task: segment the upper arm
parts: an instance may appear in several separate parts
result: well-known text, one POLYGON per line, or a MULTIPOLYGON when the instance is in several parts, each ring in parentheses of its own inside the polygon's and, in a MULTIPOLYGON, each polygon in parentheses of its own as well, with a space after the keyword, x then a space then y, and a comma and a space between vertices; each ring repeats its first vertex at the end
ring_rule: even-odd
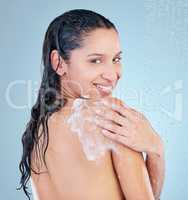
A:
POLYGON ((115 169, 119 179, 121 187, 125 196, 127 200, 154 200, 154 198, 149 178, 146 166, 143 157, 142 153, 140 153, 121 145, 117 145, 117 152, 112 152, 112 157, 115 169))

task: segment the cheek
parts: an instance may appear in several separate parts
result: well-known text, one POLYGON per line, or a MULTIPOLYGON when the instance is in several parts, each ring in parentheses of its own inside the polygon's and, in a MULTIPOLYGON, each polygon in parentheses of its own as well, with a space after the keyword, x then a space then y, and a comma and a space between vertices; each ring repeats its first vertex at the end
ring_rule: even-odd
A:
POLYGON ((75 92, 83 95, 87 93, 93 93, 95 88, 95 86, 93 84, 94 80, 95 80, 93 76, 91 75, 93 74, 90 74, 82 72, 83 73, 75 73, 73 74, 72 72, 70 79, 70 83, 71 83, 70 85, 71 89, 75 91, 75 92))
POLYGON ((99 78, 100 74, 99 69, 98 71, 96 67, 85 64, 82 65, 78 64, 74 67, 69 68, 69 78, 73 84, 71 84, 71 88, 78 93, 83 94, 91 94, 92 97, 94 93, 95 94, 97 89, 96 88, 93 84, 95 81, 96 83, 97 78, 99 78))
POLYGON ((82 85, 84 86, 82 87, 88 87, 92 85, 95 81, 99 75, 99 73, 96 68, 92 68, 91 70, 91 66, 85 66, 80 67, 78 66, 73 72, 73 69, 70 73, 71 77, 72 80, 76 80, 77 81, 82 85))

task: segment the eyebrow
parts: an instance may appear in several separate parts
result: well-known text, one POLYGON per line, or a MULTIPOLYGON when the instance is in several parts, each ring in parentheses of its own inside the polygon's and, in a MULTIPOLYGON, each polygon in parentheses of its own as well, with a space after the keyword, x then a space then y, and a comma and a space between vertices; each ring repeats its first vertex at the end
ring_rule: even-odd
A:
MULTIPOLYGON (((92 53, 94 54, 90 54, 86 55, 89 57, 90 56, 103 56, 105 54, 97 53, 92 53)), ((123 53, 122 52, 121 50, 120 52, 119 52, 114 56, 117 56, 123 53)))

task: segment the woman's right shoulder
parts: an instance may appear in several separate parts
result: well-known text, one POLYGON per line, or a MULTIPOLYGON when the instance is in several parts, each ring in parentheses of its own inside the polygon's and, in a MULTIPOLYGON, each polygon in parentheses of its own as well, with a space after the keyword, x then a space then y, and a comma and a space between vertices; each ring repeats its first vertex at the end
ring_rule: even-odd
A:
POLYGON ((69 127, 67 121, 71 115, 72 113, 72 112, 71 108, 65 108, 67 107, 63 108, 58 111, 53 113, 49 118, 48 122, 49 128, 53 129, 51 131, 55 129, 57 131, 63 132, 61 131, 63 130, 67 130, 68 132, 69 127))
POLYGON ((49 139, 49 149, 59 151, 62 149, 62 145, 67 146, 67 145, 71 146, 75 146, 78 142, 78 146, 79 144, 76 137, 75 138, 75 134, 73 134, 67 121, 70 115, 70 112, 67 112, 62 111, 54 113, 49 117, 48 123, 49 139))

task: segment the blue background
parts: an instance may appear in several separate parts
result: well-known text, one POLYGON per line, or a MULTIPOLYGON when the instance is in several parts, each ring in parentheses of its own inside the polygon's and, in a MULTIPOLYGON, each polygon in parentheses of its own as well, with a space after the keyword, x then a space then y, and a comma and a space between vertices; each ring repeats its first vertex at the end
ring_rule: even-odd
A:
POLYGON ((22 200, 26 199, 25 195, 20 191, 16 191, 19 181, 18 163, 21 156, 21 137, 30 114, 31 107, 34 102, 41 77, 41 62, 42 44, 45 32, 49 23, 57 16, 70 9, 79 8, 91 9, 102 14, 114 22, 118 29, 120 34, 123 53, 123 76, 114 93, 118 97, 122 99, 129 105, 144 113, 158 133, 159 133, 165 142, 166 154, 166 175, 164 187, 162 193, 162 200, 184 200, 188 199, 187 181, 188 179, 188 150, 187 146, 188 138, 186 122, 188 115, 187 105, 188 89, 187 79, 188 49, 188 1, 184 0, 137 0, 131 1, 125 0, 108 1, 110 0, 97 1, 71 0, 67 1, 63 0, 56 0, 26 1, 21 0, 17 1, 1 1, 0 11, 1 15, 0 20, 1 29, 0 34, 0 65, 1 69, 0 76, 0 97, 1 113, 0 166, 0 199, 7 200, 17 199, 22 200))

